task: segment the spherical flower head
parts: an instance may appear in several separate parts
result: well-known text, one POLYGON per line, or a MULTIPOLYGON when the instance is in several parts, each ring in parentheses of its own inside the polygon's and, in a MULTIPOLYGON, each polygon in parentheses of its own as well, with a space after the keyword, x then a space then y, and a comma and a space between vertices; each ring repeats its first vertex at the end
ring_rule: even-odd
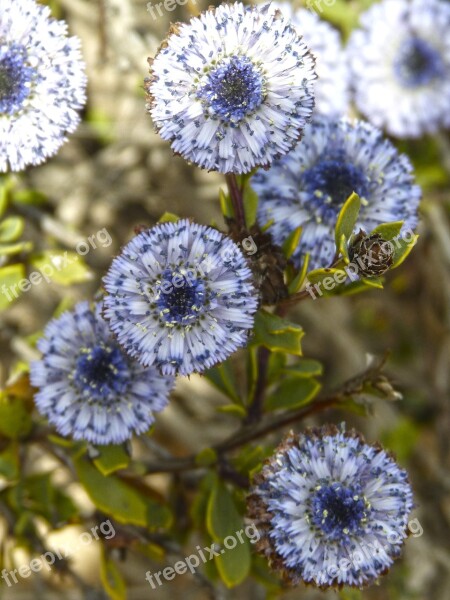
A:
POLYGON ((37 344, 43 355, 42 359, 31 364, 31 384, 39 390, 34 397, 39 412, 47 417, 61 435, 98 444, 119 444, 130 438, 133 433, 140 434, 148 430, 154 420, 154 413, 162 410, 168 404, 168 397, 174 382, 172 377, 162 375, 153 367, 145 368, 125 354, 111 335, 107 324, 101 316, 102 304, 97 304, 93 310, 87 302, 79 302, 72 311, 63 313, 60 317, 52 320, 46 327, 44 336, 37 344))
POLYGON ((284 579, 295 586, 301 582, 312 583, 322 588, 348 586, 361 587, 373 583, 388 570, 400 552, 407 533, 408 518, 413 506, 412 491, 405 471, 400 468, 389 454, 380 447, 366 444, 361 436, 353 432, 340 432, 334 425, 317 430, 311 430, 299 435, 289 434, 255 478, 249 501, 250 517, 254 520, 261 536, 257 547, 268 559, 271 566, 282 574, 284 579))
POLYGON ((80 120, 78 112, 85 103, 86 78, 79 48, 80 44, 77 38, 67 36, 66 23, 50 18, 50 8, 38 4, 33 0, 2 0, 0 7, 0 172, 23 170, 28 165, 38 165, 57 152, 66 139, 66 134, 74 131, 80 120))
POLYGON ((403 231, 412 230, 416 227, 418 219, 418 207, 421 195, 420 188, 414 184, 411 165, 406 156, 399 154, 393 144, 382 136, 381 132, 366 122, 351 122, 345 119, 337 120, 321 119, 307 126, 303 140, 290 154, 275 162, 269 170, 258 172, 252 179, 252 186, 259 196, 258 221, 261 227, 274 220, 269 230, 276 244, 282 246, 290 233, 299 227, 303 228, 299 244, 293 256, 294 263, 299 266, 305 254, 310 253, 310 268, 327 267, 332 261, 335 253, 334 230, 340 210, 353 191, 360 195, 362 205, 354 233, 362 229, 367 232, 384 222, 404 221, 403 231))
POLYGON ((241 2, 212 9, 191 20, 189 24, 176 24, 151 63, 150 77, 146 82, 148 97, 148 110, 162 138, 170 141, 173 151, 203 168, 224 173, 247 173, 256 166, 267 166, 278 156, 286 154, 295 144, 311 116, 314 104, 313 85, 315 77, 314 59, 290 22, 268 5, 256 7, 244 7, 241 2))
POLYGON ((348 112, 350 99, 349 94, 349 69, 339 32, 327 22, 321 19, 314 10, 302 8, 295 10, 289 2, 273 2, 271 6, 275 9, 279 9, 285 17, 289 18, 316 59, 316 70, 318 79, 315 85, 315 104, 314 115, 319 115, 339 117, 348 112))
POLYGON ((450 127, 450 4, 442 0, 384 0, 373 6, 361 16, 361 29, 355 30, 350 38, 348 52, 356 103, 360 111, 374 124, 385 129, 391 134, 400 138, 418 137, 426 133, 435 133, 440 127, 450 127))
POLYGON ((163 373, 187 375, 203 371, 224 360, 238 348, 244 345, 252 328, 258 303, 257 293, 252 283, 252 274, 241 251, 235 243, 213 228, 182 220, 160 224, 138 235, 126 245, 122 252, 114 261, 104 280, 104 286, 108 293, 105 299, 105 316, 109 321, 110 327, 126 351, 144 365, 156 365, 163 373))

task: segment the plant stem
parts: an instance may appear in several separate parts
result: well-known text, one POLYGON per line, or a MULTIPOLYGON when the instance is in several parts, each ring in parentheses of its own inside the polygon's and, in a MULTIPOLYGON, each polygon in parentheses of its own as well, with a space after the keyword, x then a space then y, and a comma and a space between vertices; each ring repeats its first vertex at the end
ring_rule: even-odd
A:
MULTIPOLYGON (((219 456, 219 461, 227 453, 246 444, 313 415, 337 406, 343 401, 363 392, 364 385, 368 383, 375 385, 379 378, 387 357, 385 356, 378 363, 370 365, 368 369, 343 383, 341 387, 334 393, 308 406, 276 416, 270 415, 257 425, 251 424, 244 425, 241 429, 222 442, 212 447, 219 456)), ((205 468, 196 462, 196 455, 191 455, 184 458, 176 458, 169 460, 146 464, 146 474, 177 472, 205 468)))
POLYGON ((252 401, 251 401, 247 415, 244 421, 243 420, 244 425, 248 425, 253 424, 259 421, 262 415, 263 404, 264 400, 264 395, 266 384, 266 378, 268 365, 268 361, 270 356, 270 351, 264 347, 260 347, 258 350, 258 370, 257 379, 252 401))
POLYGON ((225 177, 234 211, 234 215, 236 222, 240 229, 246 229, 245 213, 244 209, 242 191, 238 184, 235 173, 230 173, 225 175, 225 177))

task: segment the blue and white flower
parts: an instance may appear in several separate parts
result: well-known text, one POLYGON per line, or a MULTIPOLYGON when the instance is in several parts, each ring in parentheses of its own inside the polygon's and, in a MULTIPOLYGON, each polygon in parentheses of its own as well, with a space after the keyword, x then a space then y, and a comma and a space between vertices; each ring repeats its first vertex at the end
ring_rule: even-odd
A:
POLYGON ((368 232, 381 223, 404 221, 403 231, 415 229, 418 219, 418 207, 421 195, 420 188, 414 184, 411 165, 406 156, 399 154, 393 144, 382 136, 381 132, 369 124, 362 122, 351 122, 345 119, 334 121, 322 119, 306 127, 304 138, 290 154, 275 162, 268 171, 259 171, 252 179, 252 185, 259 197, 258 220, 261 227, 274 220, 268 231, 277 245, 281 246, 291 232, 301 226, 303 230, 298 247, 293 256, 294 263, 298 266, 306 253, 310 252, 310 268, 329 267, 335 253, 334 230, 339 212, 350 194, 355 191, 361 198, 362 205, 355 232, 361 229, 368 232))
POLYGON ((348 51, 356 102, 359 109, 373 124, 400 138, 418 137, 426 133, 434 133, 442 127, 450 127, 450 4, 442 0, 384 0, 375 4, 361 16, 361 29, 355 30, 350 38, 348 51))
POLYGON ((295 10, 289 2, 273 2, 272 7, 280 10, 285 17, 289 18, 316 59, 316 70, 318 79, 315 85, 315 105, 314 114, 338 117, 345 115, 348 111, 350 99, 349 90, 349 69, 339 32, 327 22, 321 19, 314 10, 302 8, 295 10))
POLYGON ((49 8, 38 4, 33 0, 2 0, 0 7, 0 172, 23 170, 28 165, 38 165, 57 152, 66 139, 66 134, 73 132, 81 120, 78 111, 84 106, 86 81, 84 66, 80 53, 80 43, 76 37, 67 37, 67 27, 65 23, 51 18, 49 8))
POLYGON ((241 2, 212 9, 191 20, 189 24, 177 24, 159 50, 151 64, 150 77, 146 83, 149 100, 148 109, 162 138, 170 141, 174 152, 205 169, 229 173, 247 173, 256 166, 267 166, 277 157, 287 153, 295 145, 311 116, 314 104, 313 84, 315 79, 314 60, 292 24, 270 6, 244 7, 241 2))
POLYGON ((52 320, 47 326, 43 337, 37 344, 43 355, 42 359, 31 364, 31 384, 40 390, 35 395, 36 405, 41 414, 45 415, 61 435, 71 436, 76 440, 85 440, 97 444, 119 444, 130 438, 133 433, 140 434, 146 432, 154 421, 154 413, 162 410, 168 404, 168 396, 174 384, 173 377, 163 376, 153 367, 145 368, 125 354, 112 336, 107 324, 101 316, 102 305, 98 304, 92 310, 88 302, 79 302, 72 311, 63 313, 60 317, 52 320))
POLYGON ((175 223, 160 224, 138 235, 126 245, 122 252, 114 261, 104 280, 104 286, 108 293, 105 299, 105 316, 109 321, 111 329, 126 351, 146 366, 155 364, 165 374, 188 375, 195 372, 201 372, 219 362, 223 361, 238 348, 246 343, 253 324, 258 302, 257 293, 252 283, 252 274, 241 251, 235 243, 213 228, 182 220, 175 223))
POLYGON ((412 492, 406 472, 398 466, 392 457, 380 447, 366 444, 361 436, 353 432, 339 432, 333 425, 317 430, 311 430, 299 435, 290 434, 254 478, 254 483, 249 500, 249 511, 261 535, 258 545, 260 551, 265 554, 273 568, 281 573, 286 580, 295 585, 301 582, 313 583, 321 588, 348 586, 360 587, 373 583, 390 568, 395 558, 399 556, 407 533, 408 518, 413 506, 412 492))

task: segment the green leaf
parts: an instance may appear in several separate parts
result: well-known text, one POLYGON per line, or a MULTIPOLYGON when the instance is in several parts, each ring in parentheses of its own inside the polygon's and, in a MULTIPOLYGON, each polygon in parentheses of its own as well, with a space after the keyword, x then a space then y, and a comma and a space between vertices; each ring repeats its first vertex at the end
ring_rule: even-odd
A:
POLYGON ((179 221, 180 217, 177 215, 173 213, 169 212, 164 212, 164 213, 158 221, 158 223, 175 222, 179 221))
POLYGON ((257 313, 255 318, 254 337, 252 341, 252 345, 261 345, 275 352, 287 352, 291 354, 298 355, 302 355, 301 344, 301 340, 304 336, 304 332, 301 326, 263 310, 257 313))
POLYGON ((286 239, 283 244, 282 248, 285 255, 288 260, 293 255, 298 246, 301 236, 303 228, 302 227, 298 227, 291 232, 286 239))
POLYGON ((407 240, 400 237, 396 239, 392 242, 395 246, 393 259, 393 263, 390 269, 394 269, 400 266, 405 260, 411 252, 417 242, 419 236, 415 234, 411 240, 407 240))
POLYGON ((1 186, 0 184, 0 218, 4 214, 8 206, 9 200, 9 190, 7 185, 2 184, 1 186))
POLYGON ((243 406, 238 404, 228 404, 228 405, 217 407, 217 411, 222 413, 229 414, 233 415, 240 419, 246 416, 247 412, 243 406))
POLYGON ((170 526, 171 516, 169 509, 159 502, 142 494, 129 484, 115 476, 111 475, 107 476, 103 475, 82 456, 73 460, 79 479, 95 506, 121 523, 128 523, 144 527, 157 528, 164 528, 170 526))
POLYGON ((245 217, 246 224, 248 228, 252 227, 256 221, 256 218, 258 206, 258 197, 257 193, 253 190, 249 184, 246 184, 243 189, 243 201, 245 217))
POLYGON ((336 248, 339 249, 341 244, 341 238, 343 235, 348 242, 352 234, 358 218, 361 205, 360 197, 355 193, 353 193, 345 202, 339 214, 335 229, 335 238, 336 248))
POLYGON ((224 483, 216 478, 208 502, 206 520, 207 529, 213 540, 222 544, 230 536, 237 542, 235 547, 228 549, 223 545, 219 557, 215 557, 216 566, 223 582, 229 587, 234 587, 243 581, 249 573, 251 564, 251 557, 248 539, 242 534, 243 543, 239 540, 236 534, 243 529, 243 519, 238 510, 232 495, 224 483))
POLYGON ((344 234, 341 235, 341 236, 339 245, 337 249, 339 253, 343 257, 345 264, 348 264, 350 261, 347 241, 344 234))
POLYGON ((57 252, 49 250, 33 256, 30 261, 32 266, 42 273, 44 279, 48 282, 52 281, 61 285, 70 285, 87 281, 92 280, 93 276, 92 272, 84 262, 81 256, 74 252, 64 251, 65 252, 57 251, 57 252))
POLYGON ((265 404, 266 410, 291 409, 307 405, 316 397, 321 387, 317 380, 310 378, 291 377, 284 380, 274 393, 267 398, 265 404))
POLYGON ((286 366, 287 359, 287 355, 282 353, 271 353, 269 357, 267 372, 267 376, 266 378, 268 383, 271 384, 279 381, 280 374, 286 366))
POLYGON ((219 191, 219 200, 221 208, 221 211, 224 217, 229 219, 233 218, 233 208, 230 197, 221 189, 219 191))
POLYGON ((7 448, 0 453, 0 475, 8 480, 16 479, 19 475, 19 465, 18 448, 17 444, 13 442, 7 446, 7 448))
POLYGON ((367 287, 369 287, 379 289, 383 289, 383 283, 381 279, 380 281, 380 278, 373 277, 375 278, 363 278, 362 280, 367 287))
POLYGON ((398 221, 396 222, 386 223, 379 225, 373 230, 368 234, 371 236, 377 234, 379 234, 384 240, 389 241, 395 238, 400 234, 404 221, 398 221))
POLYGON ((8 307, 10 303, 17 299, 21 292, 17 285, 25 278, 25 268, 23 264, 15 264, 0 268, 0 311, 7 307, 8 307))
POLYGON ((241 402, 233 370, 230 361, 226 361, 218 366, 208 369, 203 375, 220 391, 234 402, 241 403, 241 402))
POLYGON ((340 295, 344 296, 351 295, 355 295, 362 292, 365 292, 374 287, 382 289, 384 280, 383 278, 371 278, 370 280, 366 279, 354 281, 344 285, 339 286, 336 290, 336 295, 340 295))
POLYGON ((336 268, 320 268, 309 272, 307 276, 310 285, 314 287, 314 294, 321 296, 329 296, 333 294, 338 286, 345 282, 348 276, 344 269, 336 268))
POLYGON ((301 359, 293 365, 286 368, 282 372, 293 377, 306 378, 315 376, 319 376, 323 374, 323 366, 320 362, 313 359, 301 359))
POLYGON ((12 256, 16 254, 32 251, 33 247, 33 243, 31 242, 22 241, 15 243, 0 243, 0 256, 12 256))
POLYGON ((303 263, 301 269, 295 277, 290 283, 288 287, 289 294, 294 294, 298 292, 301 288, 306 277, 307 272, 309 264, 310 257, 310 253, 306 253, 303 259, 303 263))
POLYGON ((21 204, 34 205, 40 205, 47 204, 48 200, 47 196, 43 193, 37 190, 26 188, 28 189, 18 190, 14 193, 14 202, 17 202, 21 204))
MULTIPOLYGON (((212 448, 205 448, 197 454, 195 458, 195 463, 199 466, 209 467, 217 462, 217 452, 212 448)), ((236 405, 231 405, 234 406, 236 405)))
POLYGON ((16 397, 14 398, 2 393, 0 396, 0 433, 11 439, 17 439, 26 436, 31 431, 32 425, 32 420, 30 414, 25 405, 24 401, 20 398, 16 397))
POLYGON ((108 475, 120 469, 123 469, 127 467, 130 461, 130 457, 123 445, 107 445, 98 447, 101 455, 93 461, 95 465, 103 475, 108 475))
POLYGON ((24 221, 21 217, 12 216, 0 222, 0 243, 6 243, 13 242, 20 238, 23 232, 24 228, 24 221))
POLYGON ((104 589, 112 600, 126 600, 126 587, 125 582, 121 574, 114 561, 107 557, 104 550, 101 552, 101 560, 100 575, 102 584, 104 589))

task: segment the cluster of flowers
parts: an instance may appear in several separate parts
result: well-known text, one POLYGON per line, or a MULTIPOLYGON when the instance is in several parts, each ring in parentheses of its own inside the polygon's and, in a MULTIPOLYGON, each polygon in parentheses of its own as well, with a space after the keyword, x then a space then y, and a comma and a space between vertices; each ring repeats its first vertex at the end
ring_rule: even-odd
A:
MULTIPOLYGON (((222 5, 173 28, 153 60, 146 84, 148 109, 162 138, 168 140, 175 152, 203 168, 229 174, 246 174, 261 166, 268 170, 252 173, 252 185, 259 197, 258 220, 280 247, 292 231, 302 226, 304 232, 292 260, 298 267, 307 251, 313 267, 327 266, 334 255, 333 230, 340 210, 350 193, 356 190, 363 206, 356 227, 367 231, 382 223, 402 220, 406 229, 416 228, 420 189, 414 185, 411 164, 375 126, 397 137, 417 136, 449 125, 450 73, 450 5, 442 0, 382 0, 361 17, 362 28, 354 31, 344 52, 338 33, 311 12, 273 3, 248 8, 241 4, 222 5), (357 107, 372 124, 345 119, 352 93, 357 107)), ((147 430, 167 402, 176 375, 200 374, 245 344, 252 329, 259 299, 250 268, 238 246, 218 230, 184 220, 161 224, 136 236, 113 262, 104 280, 105 299, 92 307, 86 301, 49 323, 38 347, 44 356, 30 367, 37 407, 61 433, 98 444, 118 443, 147 430)), ((288 437, 256 478, 250 499, 252 516, 264 532, 258 546, 290 582, 313 581, 319 586, 363 585, 376 579, 400 552, 413 499, 406 475, 381 448, 369 446, 355 434, 329 429, 288 437), (377 554, 338 572, 334 567, 367 542, 377 547, 377 554)), ((84 105, 86 82, 77 39, 66 37, 66 25, 50 18, 49 10, 30 0, 3 0, 0 12, 0 171, 19 170, 52 156, 79 122, 78 110, 84 105)))

